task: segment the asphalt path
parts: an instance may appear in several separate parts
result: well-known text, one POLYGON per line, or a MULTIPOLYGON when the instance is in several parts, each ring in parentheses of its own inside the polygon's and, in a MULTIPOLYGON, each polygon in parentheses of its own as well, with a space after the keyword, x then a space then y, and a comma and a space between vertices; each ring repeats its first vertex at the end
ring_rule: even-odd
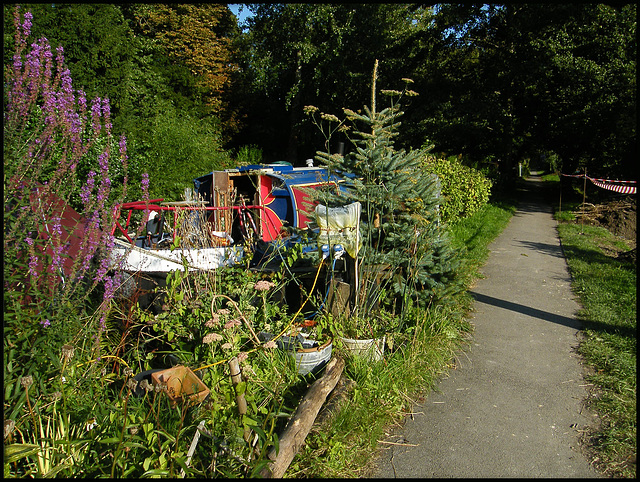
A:
POLYGON ((576 351, 581 323, 574 317, 580 306, 570 288, 570 276, 552 215, 552 199, 537 177, 531 176, 521 190, 518 209, 503 232, 489 247, 490 253, 482 272, 484 276, 471 289, 475 299, 471 320, 474 326, 473 340, 469 348, 456 358, 456 365, 421 405, 414 407, 412 416, 381 445, 381 452, 371 476, 375 478, 441 477, 445 478, 534 478, 590 478, 599 477, 581 451, 578 442, 580 431, 595 421, 583 405, 588 393, 580 358, 576 351))

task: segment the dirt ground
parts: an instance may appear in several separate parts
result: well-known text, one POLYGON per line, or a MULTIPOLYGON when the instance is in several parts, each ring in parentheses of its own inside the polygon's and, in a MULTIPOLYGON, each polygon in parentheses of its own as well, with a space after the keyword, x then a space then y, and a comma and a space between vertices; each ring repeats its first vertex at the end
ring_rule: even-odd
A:
POLYGON ((601 226, 609 230, 613 234, 624 240, 630 246, 630 250, 622 250, 608 245, 609 250, 617 250, 617 252, 612 254, 618 257, 636 261, 637 206, 636 197, 628 197, 614 200, 604 203, 595 205, 587 203, 573 212, 576 217, 576 223, 583 222, 588 225, 601 226))

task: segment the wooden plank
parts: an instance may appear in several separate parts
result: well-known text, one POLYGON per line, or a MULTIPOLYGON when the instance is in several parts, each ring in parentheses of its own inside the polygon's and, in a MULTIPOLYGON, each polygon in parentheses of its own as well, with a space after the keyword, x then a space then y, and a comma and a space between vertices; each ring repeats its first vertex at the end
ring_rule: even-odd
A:
POLYGON ((334 357, 329 362, 322 377, 314 382, 300 403, 294 415, 289 421, 283 432, 279 442, 279 450, 277 454, 273 448, 267 456, 274 462, 269 463, 267 468, 260 472, 260 476, 267 478, 281 478, 302 445, 327 397, 335 387, 343 371, 345 363, 341 357, 334 357))
POLYGON ((331 280, 330 285, 327 304, 330 308, 331 313, 336 317, 344 316, 345 314, 350 312, 350 306, 349 302, 351 287, 348 283, 340 282, 342 281, 331 280))

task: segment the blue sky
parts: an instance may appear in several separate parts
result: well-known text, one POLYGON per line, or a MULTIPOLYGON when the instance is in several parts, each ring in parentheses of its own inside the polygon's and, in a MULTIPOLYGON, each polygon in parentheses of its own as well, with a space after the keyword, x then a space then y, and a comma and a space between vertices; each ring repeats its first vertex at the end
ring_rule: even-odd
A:
POLYGON ((246 6, 244 6, 241 13, 239 13, 239 10, 242 5, 240 4, 227 4, 229 8, 232 12, 238 19, 238 23, 240 24, 251 14, 246 6))

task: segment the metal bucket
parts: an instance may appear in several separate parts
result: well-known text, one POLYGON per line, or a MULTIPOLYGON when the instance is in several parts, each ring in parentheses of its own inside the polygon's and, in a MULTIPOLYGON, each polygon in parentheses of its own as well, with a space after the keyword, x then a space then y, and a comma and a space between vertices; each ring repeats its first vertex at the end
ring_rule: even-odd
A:
POLYGON ((299 375, 306 375, 310 373, 314 374, 321 370, 328 362, 330 360, 332 351, 332 340, 329 340, 320 346, 316 340, 305 340, 302 342, 303 348, 295 351, 296 366, 299 375))

